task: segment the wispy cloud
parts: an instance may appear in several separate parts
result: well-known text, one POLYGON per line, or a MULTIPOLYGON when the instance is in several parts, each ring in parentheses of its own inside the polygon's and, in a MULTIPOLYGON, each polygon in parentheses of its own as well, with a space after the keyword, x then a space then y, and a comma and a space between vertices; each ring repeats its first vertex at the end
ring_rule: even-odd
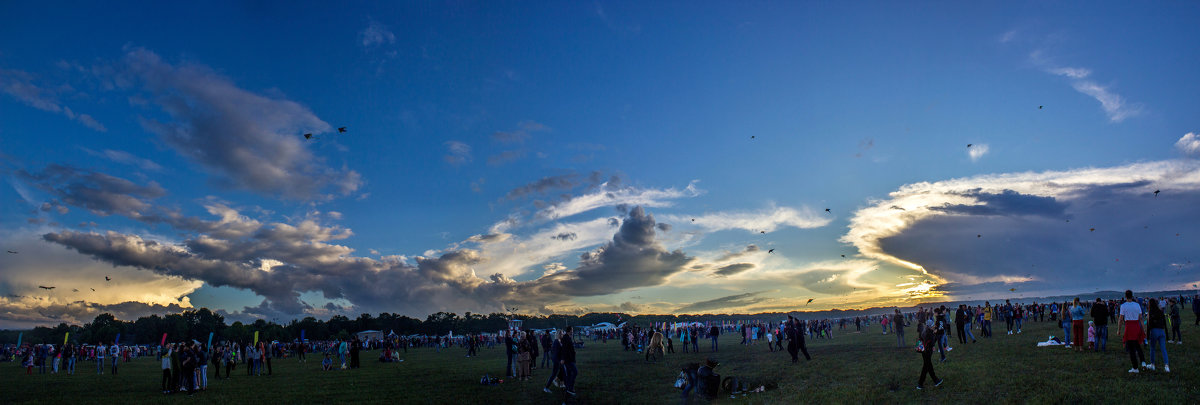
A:
POLYGON ((101 151, 96 151, 84 148, 84 151, 90 155, 104 158, 118 163, 135 166, 143 170, 152 171, 161 171, 163 168, 153 161, 135 156, 127 152, 108 149, 101 151))
MULTIPOLYGON (((75 112, 69 107, 61 104, 58 100, 59 90, 37 84, 33 75, 23 71, 0 69, 0 91, 29 106, 44 111, 60 114, 89 128, 99 132, 107 132, 106 127, 88 114, 80 114, 75 112)), ((60 88, 69 89, 69 86, 60 88)))
POLYGON ((773 232, 781 227, 788 226, 803 229, 816 228, 828 225, 832 220, 830 215, 817 212, 807 207, 796 208, 771 206, 757 211, 733 211, 712 213, 696 216, 674 215, 661 215, 664 221, 699 227, 710 232, 737 229, 753 232, 773 232))
POLYGON ((974 144, 972 147, 968 148, 968 155, 972 162, 976 162, 989 152, 989 148, 987 144, 974 144))
POLYGON ((1103 110, 1111 122, 1121 122, 1128 118, 1139 115, 1142 111, 1142 106, 1129 103, 1107 86, 1099 84, 1088 78, 1092 76, 1092 70, 1087 68, 1062 66, 1057 64, 1041 48, 1030 53, 1029 58, 1030 63, 1047 73, 1068 78, 1071 82, 1072 88, 1081 93, 1089 96, 1100 102, 1103 110))
POLYGON ((459 165, 467 163, 472 160, 471 148, 468 144, 458 141, 447 141, 445 144, 448 153, 443 157, 446 162, 455 165, 459 165))
POLYGON ((376 45, 380 45, 391 44, 395 42, 396 38, 387 26, 374 20, 370 20, 368 26, 359 34, 361 41, 363 47, 370 47, 376 45))

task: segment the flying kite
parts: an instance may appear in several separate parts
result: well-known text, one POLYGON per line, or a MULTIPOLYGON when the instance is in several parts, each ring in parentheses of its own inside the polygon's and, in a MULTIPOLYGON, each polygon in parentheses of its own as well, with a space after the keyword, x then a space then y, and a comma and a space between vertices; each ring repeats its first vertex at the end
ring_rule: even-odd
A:
POLYGON ((760 231, 760 234, 764 234, 766 233, 765 229, 764 231, 760 231))
POLYGON ((1160 192, 1160 190, 1155 190, 1153 193, 1155 197, 1156 198, 1160 192))
POLYGON ((694 222, 696 221, 695 218, 692 218, 691 221, 694 222))
POLYGON ((751 139, 755 139, 756 138, 753 134, 751 137, 751 139))
POLYGON ((73 292, 78 292, 78 289, 72 289, 73 292))
POLYGON ((1010 292, 1015 292, 1016 289, 1014 288, 1010 288, 1010 292))
POLYGON ((840 256, 843 258, 847 257, 843 254, 840 256))
POLYGON ((1038 108, 1039 109, 1043 109, 1044 106, 1039 105, 1038 108))
POLYGON ((825 212, 830 213, 831 213, 831 209, 827 208, 826 207, 825 212))
POLYGON ((967 147, 969 148, 973 146, 973 144, 968 144, 967 147))
POLYGON ((340 127, 336 130, 338 130, 338 133, 346 133, 347 131, 347 127, 340 127))
POLYGON ((1093 227, 1094 228, 1090 228, 1090 231, 1093 232, 1097 229, 1093 227))
POLYGON ((981 234, 977 234, 977 238, 981 238, 982 235, 981 234))
POLYGON ((307 133, 303 135, 306 140, 311 139, 313 136, 313 134, 311 133, 307 133))
POLYGON ((8 250, 7 253, 12 254, 19 254, 17 253, 19 252, 15 251, 8 250))
POLYGON ((96 290, 94 288, 90 288, 91 290, 91 291, 95 292, 96 290))
POLYGON ((51 290, 57 287, 54 286, 48 286, 50 287, 44 286, 39 286, 39 288, 49 290, 51 290))
POLYGON ((775 249, 769 249, 768 252, 769 254, 773 253, 775 249))
POLYGON ((107 281, 111 281, 111 278, 109 276, 105 276, 105 280, 107 281))
POLYGON ((815 299, 809 298, 811 299, 808 299, 805 305, 807 306, 810 303, 815 299))

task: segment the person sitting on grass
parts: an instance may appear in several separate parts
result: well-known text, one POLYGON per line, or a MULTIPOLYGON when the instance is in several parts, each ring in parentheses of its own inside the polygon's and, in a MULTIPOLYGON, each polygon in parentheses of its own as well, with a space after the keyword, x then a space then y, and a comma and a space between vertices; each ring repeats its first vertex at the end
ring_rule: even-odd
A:
POLYGON ((324 360, 323 358, 322 365, 322 370, 325 371, 329 371, 333 369, 333 361, 329 353, 325 353, 324 360))

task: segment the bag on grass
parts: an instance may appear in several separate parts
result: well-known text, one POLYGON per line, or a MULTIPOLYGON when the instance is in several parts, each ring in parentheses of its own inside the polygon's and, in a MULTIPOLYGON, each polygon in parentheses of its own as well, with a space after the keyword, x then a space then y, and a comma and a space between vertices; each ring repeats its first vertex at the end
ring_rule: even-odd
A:
POLYGON ((674 387, 677 388, 682 389, 686 384, 687 380, 687 376, 685 372, 681 372, 678 377, 674 384, 674 387))

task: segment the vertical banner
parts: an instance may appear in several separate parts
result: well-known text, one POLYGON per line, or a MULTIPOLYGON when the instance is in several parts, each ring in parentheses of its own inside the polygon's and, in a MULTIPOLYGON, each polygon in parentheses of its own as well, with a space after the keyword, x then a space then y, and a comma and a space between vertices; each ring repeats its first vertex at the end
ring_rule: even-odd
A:
POLYGON ((116 336, 116 337, 114 340, 114 345, 119 345, 120 339, 120 334, 119 332, 116 336))
POLYGON ((160 346, 165 346, 166 341, 167 337, 167 333, 163 333, 161 340, 160 346))
POLYGON ((259 332, 257 331, 254 332, 253 344, 256 345, 257 345, 259 338, 259 332))
POLYGON ((18 340, 17 342, 17 346, 20 347, 23 335, 23 332, 19 332, 18 340))
POLYGON ((214 332, 210 332, 206 346, 205 345, 206 349, 211 350, 211 344, 214 334, 214 332))
POLYGON ((64 335, 64 340, 63 345, 64 347, 67 343, 69 335, 69 332, 68 332, 64 335))
POLYGON ((305 340, 305 332, 307 331, 302 329, 300 336, 301 342, 304 342, 305 340))

